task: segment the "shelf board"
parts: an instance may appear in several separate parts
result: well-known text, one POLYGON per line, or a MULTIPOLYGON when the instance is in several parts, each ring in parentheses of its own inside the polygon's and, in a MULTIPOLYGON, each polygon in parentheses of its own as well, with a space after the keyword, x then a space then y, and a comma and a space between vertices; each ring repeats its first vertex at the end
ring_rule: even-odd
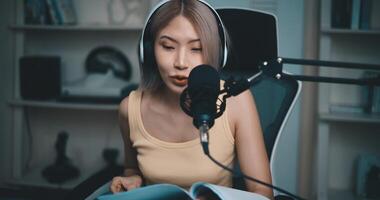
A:
POLYGON ((11 25, 10 28, 11 30, 20 31, 141 31, 143 27, 129 27, 117 25, 98 25, 96 24, 92 25, 88 24, 90 25, 11 25))
POLYGON ((118 110, 118 104, 106 104, 86 103, 65 102, 51 101, 41 101, 21 100, 14 100, 9 102, 10 105, 15 106, 22 106, 37 107, 50 108, 69 109, 73 109, 94 110, 107 110, 114 111, 118 110))
POLYGON ((367 123, 380 123, 380 114, 374 114, 356 113, 322 113, 318 115, 321 120, 332 122, 348 122, 367 123))
POLYGON ((51 183, 46 180, 42 175, 42 171, 46 166, 42 167, 37 167, 26 172, 25 174, 22 178, 18 179, 11 179, 6 181, 7 184, 11 185, 22 186, 37 187, 55 189, 65 189, 70 190, 77 186, 77 185, 81 183, 91 176, 94 172, 90 173, 88 172, 86 173, 80 172, 80 176, 74 179, 70 180, 67 181, 61 184, 51 183))
POLYGON ((327 34, 344 34, 349 35, 347 34, 358 35, 380 35, 380 30, 360 30, 346 29, 328 28, 323 28, 321 31, 322 33, 327 34))

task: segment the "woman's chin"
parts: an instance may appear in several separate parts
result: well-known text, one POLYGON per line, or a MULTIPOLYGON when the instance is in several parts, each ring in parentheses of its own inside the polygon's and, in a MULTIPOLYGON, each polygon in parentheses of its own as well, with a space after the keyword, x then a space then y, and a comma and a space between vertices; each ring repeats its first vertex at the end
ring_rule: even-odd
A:
POLYGON ((172 85, 172 86, 168 88, 172 93, 179 95, 185 90, 186 86, 187 85, 183 86, 172 85))

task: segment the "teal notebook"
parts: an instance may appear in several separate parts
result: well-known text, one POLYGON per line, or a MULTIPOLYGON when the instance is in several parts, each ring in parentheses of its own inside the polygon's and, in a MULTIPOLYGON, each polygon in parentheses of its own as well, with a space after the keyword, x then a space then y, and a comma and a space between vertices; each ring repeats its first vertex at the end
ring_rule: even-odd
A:
POLYGON ((195 199, 200 196, 203 196, 212 197, 211 199, 229 200, 233 200, 237 199, 242 200, 268 200, 268 198, 258 194, 235 189, 202 182, 198 182, 193 184, 189 191, 175 185, 169 184, 157 184, 139 188, 130 191, 111 194, 103 195, 97 198, 97 200, 179 200, 184 199, 188 200, 195 199))

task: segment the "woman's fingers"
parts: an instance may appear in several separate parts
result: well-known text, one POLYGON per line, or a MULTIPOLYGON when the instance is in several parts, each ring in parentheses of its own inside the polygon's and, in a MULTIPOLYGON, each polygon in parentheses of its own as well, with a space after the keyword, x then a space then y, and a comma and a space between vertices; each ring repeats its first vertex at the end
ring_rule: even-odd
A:
POLYGON ((128 190, 130 190, 140 187, 142 182, 141 177, 137 175, 135 175, 128 177, 124 177, 124 179, 122 179, 122 183, 124 188, 128 190))
POLYGON ((131 190, 140 187, 142 183, 142 181, 141 177, 137 175, 132 175, 134 176, 126 177, 119 177, 121 176, 115 177, 112 180, 112 182, 110 188, 111 192, 114 193, 121 192, 127 190, 131 190))
POLYGON ((126 190, 127 188, 123 186, 123 179, 126 177, 114 177, 111 184, 110 189, 112 193, 116 193, 121 192, 126 190))

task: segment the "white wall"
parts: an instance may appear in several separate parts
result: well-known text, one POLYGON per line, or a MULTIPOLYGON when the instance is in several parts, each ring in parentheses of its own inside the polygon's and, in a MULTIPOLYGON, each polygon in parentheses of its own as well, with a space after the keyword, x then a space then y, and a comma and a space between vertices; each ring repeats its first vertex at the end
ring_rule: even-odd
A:
MULTIPOLYGON (((278 18, 279 40, 279 56, 293 58, 303 58, 303 0, 292 0, 282 1, 278 0, 278 12, 277 16, 278 18)), ((299 147, 298 143, 299 139, 300 115, 300 104, 298 100, 284 130, 285 136, 279 144, 279 152, 281 152, 275 165, 276 171, 278 171, 280 175, 277 184, 291 192, 297 193, 298 167, 298 153, 299 147)), ((293 67, 285 66, 285 68, 288 72, 300 74, 302 71, 299 66, 293 67)))

